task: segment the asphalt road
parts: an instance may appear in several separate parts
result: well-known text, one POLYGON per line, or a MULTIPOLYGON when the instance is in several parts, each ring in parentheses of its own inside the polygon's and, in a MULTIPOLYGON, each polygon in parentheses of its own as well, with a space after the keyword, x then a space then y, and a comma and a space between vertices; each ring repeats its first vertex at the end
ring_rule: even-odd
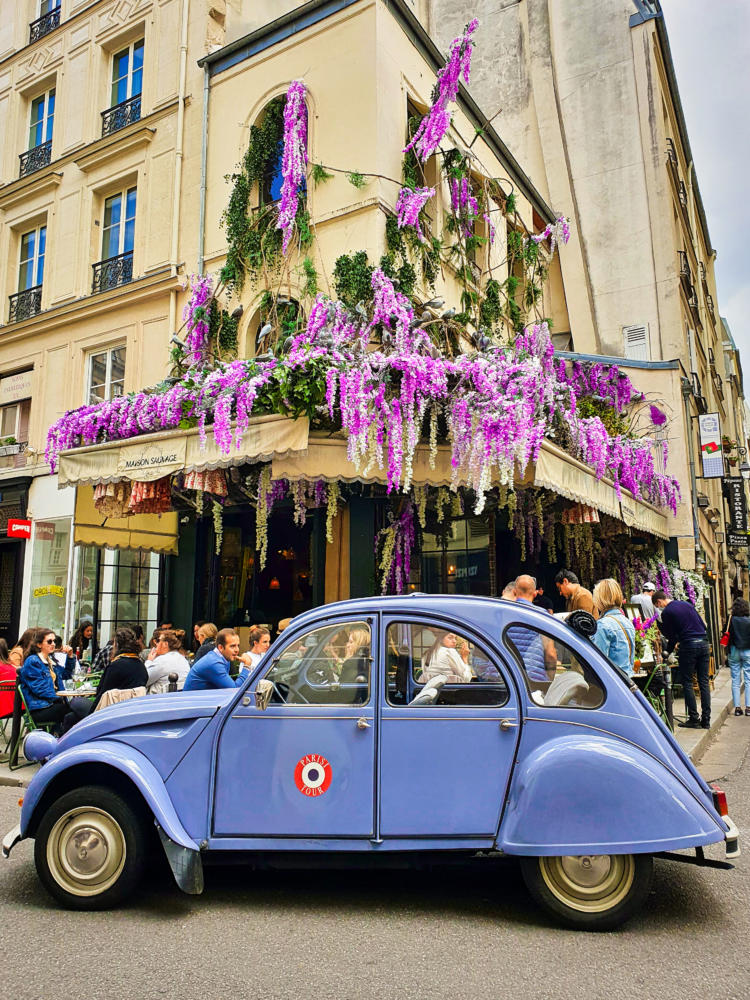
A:
MULTIPOLYGON (((256 872, 242 868, 208 869, 204 896, 182 896, 167 874, 157 874, 126 909, 104 914, 78 914, 57 909, 36 880, 30 842, 18 844, 8 862, 0 860, 0 919, 5 947, 0 995, 10 1000, 167 998, 176 1000, 348 998, 516 998, 524 1000, 657 998, 661 1000, 746 1000, 750 992, 750 762, 750 719, 728 719, 713 751, 707 755, 711 779, 722 777, 745 852, 734 871, 705 870, 658 861, 650 902, 628 926, 614 933, 588 934, 559 929, 533 906, 514 863, 483 864, 470 869, 369 872, 256 872)), ((1 787, 0 829, 3 833, 17 822, 19 789, 1 787)))

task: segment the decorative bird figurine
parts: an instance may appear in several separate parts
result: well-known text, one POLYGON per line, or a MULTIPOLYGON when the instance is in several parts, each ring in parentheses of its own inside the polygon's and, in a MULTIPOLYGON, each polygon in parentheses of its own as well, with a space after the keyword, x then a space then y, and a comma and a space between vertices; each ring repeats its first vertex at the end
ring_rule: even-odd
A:
POLYGON ((265 323, 261 328, 258 333, 256 340, 256 347, 260 347, 262 343, 272 332, 273 328, 271 323, 265 323))

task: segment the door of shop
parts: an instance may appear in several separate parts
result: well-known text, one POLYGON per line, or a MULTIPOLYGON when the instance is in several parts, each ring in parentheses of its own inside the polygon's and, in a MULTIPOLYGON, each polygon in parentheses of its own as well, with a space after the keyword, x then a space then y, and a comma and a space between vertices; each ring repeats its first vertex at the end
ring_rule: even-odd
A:
POLYGON ((26 543, 22 541, 0 539, 0 637, 4 638, 10 647, 18 639, 20 607, 21 602, 20 595, 23 570, 23 547, 26 543))

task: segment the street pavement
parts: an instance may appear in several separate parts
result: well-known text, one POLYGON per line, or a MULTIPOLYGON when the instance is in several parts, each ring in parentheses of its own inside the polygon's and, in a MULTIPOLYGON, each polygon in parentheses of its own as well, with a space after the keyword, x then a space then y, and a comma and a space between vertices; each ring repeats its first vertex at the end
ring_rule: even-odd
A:
MULTIPOLYGON (((0 860, 0 917, 5 943, 2 996, 12 1000, 132 998, 190 1000, 341 998, 491 998, 517 996, 523 1000, 621 1000, 656 997, 660 1000, 746 1000, 750 992, 750 906, 750 719, 729 717, 703 759, 704 774, 724 785, 745 852, 732 872, 657 862, 651 897, 643 911, 623 929, 603 935, 560 930, 529 900, 514 862, 487 863, 459 869, 440 866, 421 871, 333 872, 254 871, 243 868, 208 869, 203 897, 181 895, 166 872, 158 871, 128 907, 108 913, 73 913, 57 909, 36 879, 31 842, 21 842, 7 861, 0 860)), ((19 788, 0 787, 0 832, 17 822, 19 788)))

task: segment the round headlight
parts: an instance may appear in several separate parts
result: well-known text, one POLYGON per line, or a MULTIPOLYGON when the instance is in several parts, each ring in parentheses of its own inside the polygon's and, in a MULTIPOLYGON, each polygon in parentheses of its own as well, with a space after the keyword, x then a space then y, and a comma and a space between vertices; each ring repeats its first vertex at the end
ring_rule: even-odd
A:
POLYGON ((43 761, 53 753, 57 746, 57 739, 49 733, 43 730, 34 730, 25 737, 23 745, 23 754, 26 759, 30 761, 43 761))

